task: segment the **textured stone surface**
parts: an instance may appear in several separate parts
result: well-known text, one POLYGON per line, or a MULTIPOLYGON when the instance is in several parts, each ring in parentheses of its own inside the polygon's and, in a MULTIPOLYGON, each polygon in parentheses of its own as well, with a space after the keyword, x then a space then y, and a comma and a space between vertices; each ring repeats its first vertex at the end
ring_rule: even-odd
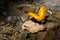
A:
POLYGON ((44 26, 34 22, 30 20, 28 22, 27 20, 24 24, 23 22, 22 29, 22 30, 26 29, 27 30, 31 33, 36 33, 37 32, 45 29, 44 26))

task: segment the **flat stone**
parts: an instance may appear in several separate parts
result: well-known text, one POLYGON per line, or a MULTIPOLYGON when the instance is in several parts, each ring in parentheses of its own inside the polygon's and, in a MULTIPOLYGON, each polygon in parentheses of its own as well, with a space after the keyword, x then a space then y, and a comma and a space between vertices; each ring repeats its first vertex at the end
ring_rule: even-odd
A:
POLYGON ((41 30, 44 30, 44 26, 34 22, 30 20, 28 22, 27 20, 24 24, 23 22, 22 29, 26 29, 27 30, 31 33, 35 33, 41 30))

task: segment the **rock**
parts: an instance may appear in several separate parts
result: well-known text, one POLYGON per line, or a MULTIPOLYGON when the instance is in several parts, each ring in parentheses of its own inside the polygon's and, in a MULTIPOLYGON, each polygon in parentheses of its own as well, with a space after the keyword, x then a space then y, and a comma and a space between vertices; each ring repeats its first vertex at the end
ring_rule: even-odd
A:
POLYGON ((27 30, 31 33, 35 33, 41 30, 44 30, 44 26, 34 22, 30 20, 25 22, 24 22, 22 26, 22 29, 26 29, 27 30))
POLYGON ((60 12, 56 12, 55 14, 57 14, 55 16, 60 19, 60 12))
POLYGON ((46 28, 49 29, 56 29, 58 27, 58 23, 53 22, 50 22, 46 23, 46 28))

